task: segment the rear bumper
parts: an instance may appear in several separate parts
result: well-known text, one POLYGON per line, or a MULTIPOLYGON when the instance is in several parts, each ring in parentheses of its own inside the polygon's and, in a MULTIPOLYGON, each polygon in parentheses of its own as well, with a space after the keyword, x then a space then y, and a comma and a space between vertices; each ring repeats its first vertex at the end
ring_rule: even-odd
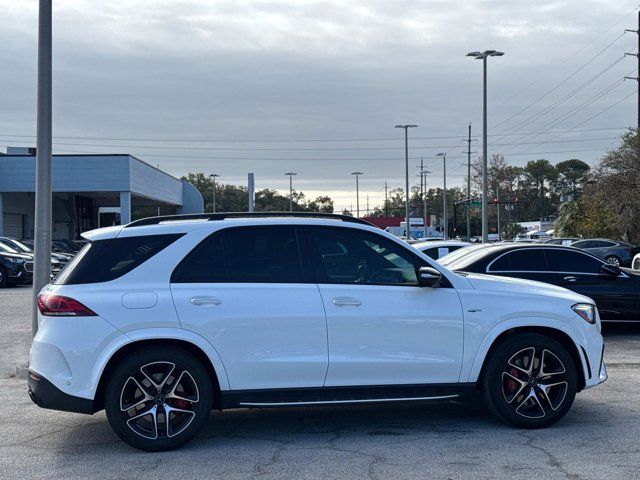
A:
POLYGON ((73 396, 63 392, 45 378, 35 373, 30 371, 28 381, 28 393, 32 401, 39 406, 43 408, 78 413, 91 414, 95 413, 94 405, 94 401, 89 399, 73 396))

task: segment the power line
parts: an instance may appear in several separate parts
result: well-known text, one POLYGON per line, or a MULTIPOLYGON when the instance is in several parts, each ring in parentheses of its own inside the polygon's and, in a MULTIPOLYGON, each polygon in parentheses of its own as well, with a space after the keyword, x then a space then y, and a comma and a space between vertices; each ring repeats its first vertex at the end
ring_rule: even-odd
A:
POLYGON ((556 71, 558 67, 563 65, 568 61, 572 59, 579 54, 596 43, 618 25, 627 19, 628 15, 638 10, 639 7, 635 7, 626 13, 618 20, 600 35, 590 42, 572 53, 561 61, 556 63, 551 67, 539 76, 502 102, 498 104, 496 108, 498 108, 508 103, 515 98, 518 97, 530 87, 539 84, 540 80, 544 79, 548 74, 556 71))
POLYGON ((584 69, 609 48, 621 38, 625 35, 624 30, 621 34, 590 58, 583 64, 557 84, 534 101, 523 108, 514 114, 503 120, 494 126, 495 129, 510 121, 540 102, 542 100, 555 91, 584 69))
POLYGON ((581 91, 610 70, 614 66, 623 60, 626 57, 623 55, 614 62, 602 70, 578 87, 542 110, 542 111, 524 120, 517 123, 510 131, 518 131, 530 123, 546 115, 558 107, 581 91))

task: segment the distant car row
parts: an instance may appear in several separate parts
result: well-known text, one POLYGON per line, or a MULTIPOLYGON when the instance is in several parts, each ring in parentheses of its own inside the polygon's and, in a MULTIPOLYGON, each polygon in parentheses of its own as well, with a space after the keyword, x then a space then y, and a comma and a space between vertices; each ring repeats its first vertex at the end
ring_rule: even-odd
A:
MULTIPOLYGON (((7 237, 0 237, 0 288, 8 285, 23 284, 31 284, 33 279, 33 267, 34 263, 33 240, 19 240, 7 237)), ((51 266, 51 276, 57 275, 81 247, 74 242, 62 240, 57 240, 52 243, 51 266)))

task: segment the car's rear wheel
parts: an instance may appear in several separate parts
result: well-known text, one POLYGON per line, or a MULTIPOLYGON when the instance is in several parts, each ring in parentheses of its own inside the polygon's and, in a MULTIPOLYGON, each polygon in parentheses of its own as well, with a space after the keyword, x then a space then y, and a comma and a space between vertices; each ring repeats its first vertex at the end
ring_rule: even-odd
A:
POLYGON ((540 334, 528 333, 508 338, 494 349, 483 373, 481 385, 485 401, 490 411, 500 419, 512 425, 523 428, 539 428, 548 426, 560 420, 568 411, 573 403, 577 389, 577 371, 572 357, 560 343, 553 339, 540 334))
POLYGON ((148 451, 166 451, 182 446, 194 437, 206 423, 213 404, 213 391, 211 379, 202 363, 185 350, 169 346, 158 346, 143 349, 126 357, 116 368, 106 388, 105 401, 105 408, 110 425, 119 437, 133 447, 148 451))
POLYGON ((605 257, 605 261, 610 264, 612 265, 619 266, 621 265, 621 259, 614 255, 612 255, 610 256, 605 257))

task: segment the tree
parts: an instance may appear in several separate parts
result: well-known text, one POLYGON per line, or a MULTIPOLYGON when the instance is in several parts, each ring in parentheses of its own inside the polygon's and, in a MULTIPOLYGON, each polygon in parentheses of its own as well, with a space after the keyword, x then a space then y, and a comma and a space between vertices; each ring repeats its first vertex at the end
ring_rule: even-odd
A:
MULTIPOLYGON (((220 212, 237 212, 248 211, 248 187, 216 183, 216 210, 220 212)), ((255 211, 288 211, 290 204, 289 194, 285 195, 274 189, 263 189, 255 192, 254 203, 255 211)), ((327 195, 318 196, 314 201, 307 201, 305 193, 293 190, 293 211, 302 211, 328 213, 333 213, 334 205, 333 200, 327 195)), ((196 187, 204 198, 204 211, 212 211, 213 181, 203 173, 190 173, 181 179, 188 181, 196 187)))
POLYGON ((588 164, 578 159, 571 159, 558 163, 555 167, 557 175, 556 181, 554 187, 558 196, 563 200, 575 199, 581 194, 586 180, 588 179, 591 168, 588 164))

